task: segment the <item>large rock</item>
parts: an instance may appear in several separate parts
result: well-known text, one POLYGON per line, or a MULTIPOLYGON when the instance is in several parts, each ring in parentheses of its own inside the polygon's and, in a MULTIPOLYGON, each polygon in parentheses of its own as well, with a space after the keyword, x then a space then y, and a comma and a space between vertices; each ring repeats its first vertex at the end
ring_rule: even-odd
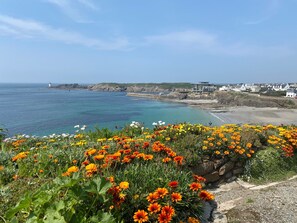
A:
POLYGON ((241 168, 234 169, 233 172, 234 175, 238 175, 243 173, 244 172, 244 168, 241 167, 241 168))
POLYGON ((218 181, 220 178, 219 172, 217 171, 215 171, 211 173, 204 176, 204 179, 205 177, 207 183, 210 183, 218 181))
POLYGON ((193 173, 199 175, 203 176, 213 171, 214 169, 214 163, 211 161, 207 161, 209 162, 205 162, 197 165, 193 167, 192 168, 193 173))
POLYGON ((228 162, 222 166, 219 170, 219 175, 221 176, 233 169, 234 165, 234 162, 230 161, 228 162))
POLYGON ((221 159, 214 160, 214 168, 217 169, 221 167, 223 165, 228 162, 228 158, 226 157, 225 157, 221 159))

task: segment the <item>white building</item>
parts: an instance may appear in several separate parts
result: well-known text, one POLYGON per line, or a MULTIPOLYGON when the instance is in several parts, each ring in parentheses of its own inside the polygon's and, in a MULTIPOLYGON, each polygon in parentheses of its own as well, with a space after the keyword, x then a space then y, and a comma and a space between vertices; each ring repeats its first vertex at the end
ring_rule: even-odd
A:
POLYGON ((290 85, 288 84, 282 84, 278 85, 273 85, 272 90, 277 91, 287 91, 290 87, 290 85))
POLYGON ((286 97, 295 98, 297 97, 297 90, 292 88, 288 89, 286 93, 286 97))

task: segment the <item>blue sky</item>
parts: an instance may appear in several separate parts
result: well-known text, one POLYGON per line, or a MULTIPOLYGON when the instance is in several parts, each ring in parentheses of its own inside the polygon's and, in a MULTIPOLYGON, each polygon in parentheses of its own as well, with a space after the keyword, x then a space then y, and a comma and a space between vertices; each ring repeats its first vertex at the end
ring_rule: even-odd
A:
POLYGON ((0 82, 17 82, 42 83, 46 82, 61 83, 135 82, 191 82, 208 81, 216 83, 237 82, 297 82, 297 0, 178 0, 151 0, 147 1, 129 0, 1 0, 0 5, 0 82))

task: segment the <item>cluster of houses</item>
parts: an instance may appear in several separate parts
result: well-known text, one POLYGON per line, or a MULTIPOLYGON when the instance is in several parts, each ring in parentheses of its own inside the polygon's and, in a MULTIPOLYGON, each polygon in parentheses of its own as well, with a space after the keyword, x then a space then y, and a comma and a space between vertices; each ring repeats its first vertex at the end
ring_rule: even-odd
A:
POLYGON ((193 92, 198 93, 210 93, 215 91, 216 90, 222 91, 226 91, 245 92, 258 93, 277 92, 282 93, 287 97, 293 98, 297 98, 297 83, 293 83, 271 84, 267 83, 261 84, 234 84, 222 85, 218 86, 218 85, 211 84, 208 82, 201 82, 197 84, 196 84, 194 88, 193 87, 193 92))

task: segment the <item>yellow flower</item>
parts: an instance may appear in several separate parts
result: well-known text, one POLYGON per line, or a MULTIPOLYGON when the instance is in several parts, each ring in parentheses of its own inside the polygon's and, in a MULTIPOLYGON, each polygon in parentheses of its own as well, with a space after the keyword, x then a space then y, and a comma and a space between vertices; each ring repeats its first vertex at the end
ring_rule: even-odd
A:
POLYGON ((128 189, 129 187, 129 183, 125 181, 123 183, 122 181, 119 185, 120 188, 123 189, 128 189))
POLYGON ((89 164, 85 167, 86 170, 88 175, 92 175, 93 173, 97 172, 97 166, 93 163, 89 164))
POLYGON ((17 161, 17 160, 26 158, 28 153, 30 152, 22 152, 18 154, 12 158, 12 161, 17 161))
POLYGON ((70 166, 72 167, 68 168, 67 172, 70 173, 78 172, 79 170, 80 169, 76 166, 70 166))

